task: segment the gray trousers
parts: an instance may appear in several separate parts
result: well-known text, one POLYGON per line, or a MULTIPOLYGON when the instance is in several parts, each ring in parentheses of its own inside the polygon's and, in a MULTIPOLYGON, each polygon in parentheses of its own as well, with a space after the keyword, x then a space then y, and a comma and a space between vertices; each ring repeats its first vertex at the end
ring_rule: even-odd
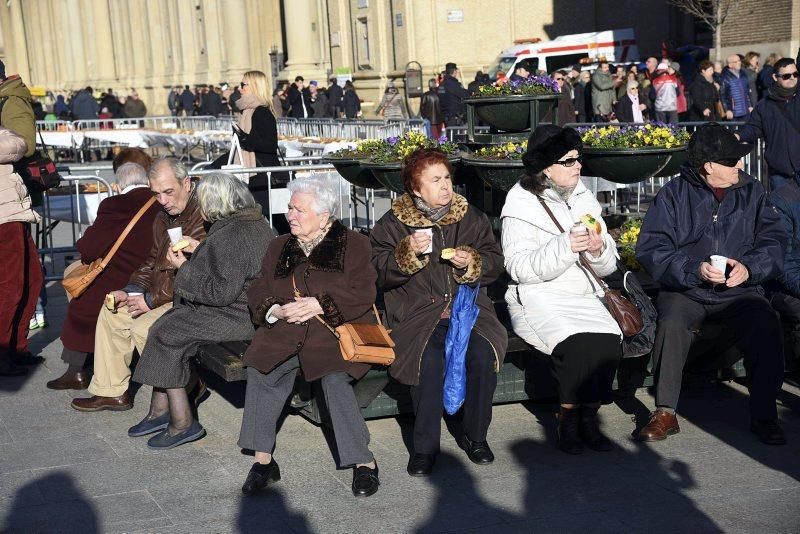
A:
MULTIPOLYGON (((294 356, 265 375, 252 367, 247 368, 247 382, 244 412, 238 445, 245 449, 271 453, 275 446, 277 422, 289 396, 292 392, 299 365, 299 358, 294 356)), ((340 467, 347 467, 371 462, 374 458, 368 447, 370 438, 369 432, 360 411, 351 383, 351 377, 342 371, 324 376, 321 380, 321 384, 332 425, 339 456, 340 467)))

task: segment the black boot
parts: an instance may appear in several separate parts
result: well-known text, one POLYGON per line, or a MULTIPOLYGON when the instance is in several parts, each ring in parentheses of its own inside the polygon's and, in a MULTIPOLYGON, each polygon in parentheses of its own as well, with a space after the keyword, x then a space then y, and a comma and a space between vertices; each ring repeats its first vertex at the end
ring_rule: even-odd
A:
POLYGON ((600 431, 599 424, 599 419, 597 413, 600 406, 581 406, 579 429, 580 436, 583 442, 590 448, 596 451, 609 451, 613 449, 613 443, 600 431))
POLYGON ((242 492, 246 495, 251 495, 263 489, 270 482, 275 481, 279 481, 281 478, 279 467, 273 457, 269 464, 263 464, 256 462, 253 465, 242 488, 242 492))
POLYGON ((583 453, 583 447, 580 436, 579 429, 579 407, 568 409, 561 406, 560 411, 557 415, 558 423, 558 430, 559 448, 566 453, 577 455, 583 453))

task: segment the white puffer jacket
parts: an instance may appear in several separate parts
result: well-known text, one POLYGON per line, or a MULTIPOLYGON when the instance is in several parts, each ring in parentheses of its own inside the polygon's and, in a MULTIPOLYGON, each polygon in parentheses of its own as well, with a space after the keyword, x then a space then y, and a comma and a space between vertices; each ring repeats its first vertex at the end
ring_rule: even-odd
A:
POLYGON ((26 153, 26 144, 23 138, 10 130, 0 127, 0 224, 11 222, 26 222, 31 223, 40 221, 40 217, 31 207, 31 199, 27 189, 21 177, 14 171, 13 163, 19 160, 26 153))
POLYGON ((585 254, 595 272, 601 277, 607 276, 616 270, 617 253, 615 244, 601 218, 601 207, 590 191, 580 181, 566 204, 552 189, 546 189, 542 195, 565 232, 560 232, 535 195, 516 184, 509 192, 502 213, 502 242, 506 269, 512 279, 505 297, 514 331, 527 342, 545 354, 551 354, 555 346, 572 335, 580 333, 604 333, 622 335, 619 327, 599 299, 603 294, 590 274, 578 265, 578 254, 571 251, 568 229, 585 214, 590 214, 602 223, 605 249, 597 259, 585 254))

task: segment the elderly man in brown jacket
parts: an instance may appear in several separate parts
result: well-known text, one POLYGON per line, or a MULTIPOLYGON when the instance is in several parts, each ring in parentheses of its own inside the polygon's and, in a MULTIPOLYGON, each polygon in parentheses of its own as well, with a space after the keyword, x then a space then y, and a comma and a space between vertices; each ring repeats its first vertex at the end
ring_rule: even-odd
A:
POLYGON ((167 259, 167 250, 171 245, 168 229, 181 227, 183 235, 201 241, 206 235, 198 202, 194 193, 194 188, 186 170, 176 159, 162 158, 154 162, 148 174, 149 185, 163 211, 158 214, 153 225, 153 246, 146 262, 134 272, 125 288, 112 292, 115 302, 113 310, 105 304, 99 316, 96 329, 94 375, 88 389, 93 396, 88 398, 77 398, 72 401, 72 407, 79 411, 126 410, 132 408, 132 400, 127 392, 131 375, 130 366, 134 349, 142 352, 150 327, 172 306, 174 281, 176 269, 167 259))

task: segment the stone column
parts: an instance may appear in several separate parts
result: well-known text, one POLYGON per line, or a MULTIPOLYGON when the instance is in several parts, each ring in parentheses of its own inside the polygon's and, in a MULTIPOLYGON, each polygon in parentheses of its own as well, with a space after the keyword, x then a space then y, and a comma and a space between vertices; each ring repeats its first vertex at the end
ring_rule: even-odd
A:
POLYGON ((251 60, 248 39, 247 22, 243 14, 247 13, 247 8, 245 0, 221 0, 222 35, 225 59, 227 64, 227 78, 241 74, 253 67, 251 60))
POLYGON ((4 12, 0 19, 0 23, 3 27, 4 45, 6 57, 4 61, 6 65, 7 74, 19 74, 27 84, 29 82, 31 74, 29 60, 28 61, 29 48, 25 40, 25 32, 22 31, 23 25, 23 20, 22 7, 20 2, 13 2, 8 6, 4 5, 0 5, 0 11, 4 12))
POLYGON ((314 51, 315 43, 318 39, 319 24, 316 17, 317 11, 316 0, 283 0, 287 33, 286 37, 288 50, 286 52, 288 56, 285 72, 295 75, 302 74, 307 81, 312 73, 318 73, 321 59, 315 56, 314 51))
POLYGON ((94 49, 89 60, 91 64, 92 78, 105 85, 114 82, 117 76, 116 70, 109 8, 107 0, 90 0, 87 6, 91 14, 94 23, 89 31, 93 34, 92 38, 94 49))

